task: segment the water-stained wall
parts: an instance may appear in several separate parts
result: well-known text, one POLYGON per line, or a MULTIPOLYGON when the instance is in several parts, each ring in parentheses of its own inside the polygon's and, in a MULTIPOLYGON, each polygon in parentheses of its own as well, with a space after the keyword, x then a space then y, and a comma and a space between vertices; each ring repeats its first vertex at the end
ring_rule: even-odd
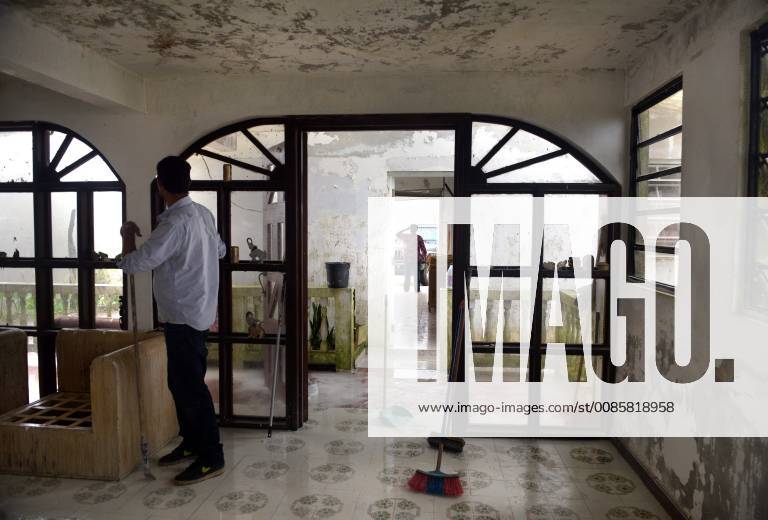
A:
MULTIPOLYGON (((643 62, 628 73, 628 107, 675 76, 682 75, 684 87, 682 193, 686 196, 742 196, 746 189, 746 174, 749 32, 768 19, 768 5, 762 0, 716 0, 685 19, 651 47, 643 62)), ((690 518, 713 520, 759 519, 768 517, 768 496, 764 491, 768 486, 768 440, 755 438, 629 438, 622 441, 682 512, 690 518)), ((669 353, 673 350, 671 321, 674 310, 674 297, 659 292, 657 340, 669 353)), ((630 328, 630 341, 638 341, 639 332, 630 328)))
MULTIPOLYGON (((594 157, 621 181, 626 175, 625 147, 627 126, 623 109, 623 72, 588 72, 541 74, 489 73, 479 74, 361 75, 264 75, 228 77, 206 75, 177 77, 147 83, 148 113, 128 113, 101 108, 0 74, 0 112, 2 120, 40 120, 56 122, 76 131, 91 141, 110 161, 126 183, 126 205, 128 217, 145 229, 149 229, 149 187, 157 160, 170 153, 179 153, 197 139, 218 128, 249 117, 303 114, 472 112, 504 115, 533 122, 564 137, 594 157)), ((145 326, 151 325, 151 285, 148 278, 138 277, 136 296, 146 304, 139 307, 139 322, 145 326)))
POLYGON ((310 253, 308 261, 308 287, 326 287, 325 261, 345 261, 350 263, 350 287, 356 288, 356 321, 367 324, 367 277, 368 197, 389 196, 393 185, 389 180, 390 174, 408 172, 416 177, 421 172, 445 172, 452 174, 454 166, 454 137, 451 131, 373 131, 369 132, 322 132, 310 133, 308 141, 308 249, 310 253))

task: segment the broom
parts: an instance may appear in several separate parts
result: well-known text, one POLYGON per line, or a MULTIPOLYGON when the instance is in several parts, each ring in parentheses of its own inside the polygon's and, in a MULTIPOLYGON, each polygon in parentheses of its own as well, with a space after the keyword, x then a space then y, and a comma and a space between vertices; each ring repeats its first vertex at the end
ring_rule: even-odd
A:
MULTIPOLYGON (((408 482, 408 486, 414 491, 439 496, 462 496, 463 488, 458 474, 446 473, 441 471, 442 458, 446 439, 439 437, 433 439, 437 444, 438 453, 435 471, 417 470, 408 482)), ((463 323, 464 301, 462 300, 459 316, 459 321, 452 351, 450 380, 455 382, 458 374, 459 356, 459 339, 463 331, 463 323)))
MULTIPOLYGON (((462 453, 465 445, 465 439, 458 437, 428 437, 427 441, 431 448, 439 449, 441 443, 446 452, 457 453, 457 454, 462 453)), ((458 362, 454 363, 456 352, 451 361, 451 368, 452 380, 455 381, 458 373, 458 362), (454 365, 456 369, 454 372, 454 365)), ((456 326, 456 331, 457 335, 462 333, 463 321, 456 326)), ((463 313, 463 300, 460 312, 463 313)), ((467 271, 467 277, 469 277, 469 273, 467 271)), ((469 284, 466 284, 468 289, 469 284)))
POLYGON ((455 474, 444 473, 440 470, 443 452, 443 444, 439 443, 436 469, 432 471, 417 470, 408 482, 408 486, 414 491, 439 496, 462 496, 463 490, 459 475, 455 474))

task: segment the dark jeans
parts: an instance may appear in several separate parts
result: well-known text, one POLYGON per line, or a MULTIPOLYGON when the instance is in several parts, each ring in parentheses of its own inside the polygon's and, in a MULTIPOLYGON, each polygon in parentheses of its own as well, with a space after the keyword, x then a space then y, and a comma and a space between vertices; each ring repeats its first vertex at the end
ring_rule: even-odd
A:
POLYGON ((200 461, 207 464, 224 463, 222 446, 220 442, 219 431, 212 398, 204 380, 207 366, 206 362, 207 354, 206 338, 209 331, 199 331, 187 325, 165 323, 164 329, 167 351, 168 385, 174 400, 180 431, 184 447, 198 454, 200 461))

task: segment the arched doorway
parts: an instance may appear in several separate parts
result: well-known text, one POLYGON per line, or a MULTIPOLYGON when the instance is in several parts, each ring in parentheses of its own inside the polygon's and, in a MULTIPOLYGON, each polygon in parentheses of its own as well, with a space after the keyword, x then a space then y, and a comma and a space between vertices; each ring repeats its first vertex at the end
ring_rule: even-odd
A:
MULTIPOLYGON (((209 381, 218 397, 218 409, 223 424, 265 425, 271 378, 271 362, 276 340, 275 288, 286 286, 285 313, 279 320, 286 325, 281 334, 282 353, 279 372, 277 424, 295 430, 308 418, 307 366, 308 362, 307 266, 309 254, 307 235, 308 170, 307 165, 308 135, 318 132, 434 131, 453 132, 453 195, 464 197, 510 194, 540 197, 603 196, 620 194, 620 185, 592 158, 565 140, 532 124, 502 117, 465 114, 305 116, 251 119, 225 127, 200 138, 182 153, 193 166, 192 197, 214 211, 222 237, 231 249, 221 264, 221 290, 217 328, 211 336, 211 351, 216 351, 209 381), (249 317, 267 325, 263 331, 248 330, 249 317)), ((453 244, 454 272, 476 272, 478 266, 471 264, 470 246, 472 237, 467 226, 455 226, 453 244)), ((541 336, 541 327, 534 327, 528 371, 530 381, 540 380, 547 338, 541 336)), ((542 320, 547 285, 557 269, 540 269, 536 307, 542 320)), ((488 350, 487 338, 473 336, 473 349, 479 356, 488 350)), ((599 354, 608 346, 606 325, 593 350, 599 354)), ((504 354, 519 354, 519 341, 504 341, 504 354)), ((500 275, 515 276, 515 266, 493 266, 500 275)), ((459 284, 453 294, 453 309, 457 309, 464 295, 459 284)), ((577 353, 580 345, 565 340, 568 350, 577 353)), ((558 270, 558 277, 568 279, 568 268, 558 270)))

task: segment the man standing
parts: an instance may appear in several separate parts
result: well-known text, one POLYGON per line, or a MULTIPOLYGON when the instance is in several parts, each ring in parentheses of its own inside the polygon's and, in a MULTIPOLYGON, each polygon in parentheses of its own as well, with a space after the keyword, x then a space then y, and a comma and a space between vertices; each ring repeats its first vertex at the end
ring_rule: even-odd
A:
POLYGON ((157 186, 167 208, 158 218, 158 225, 141 247, 136 248, 135 236, 142 236, 137 225, 129 220, 120 229, 123 240, 123 257, 117 265, 129 274, 150 271, 154 272, 153 291, 157 305, 159 321, 163 323, 168 359, 168 385, 174 400, 182 441, 172 452, 159 459, 159 465, 166 466, 190 460, 195 461, 173 479, 177 485, 190 484, 220 475, 224 472, 224 457, 212 398, 204 380, 207 354, 206 339, 209 328, 216 318, 219 282, 218 260, 224 256, 226 248, 217 232, 213 216, 208 209, 192 201, 188 194, 190 182, 190 165, 180 157, 168 156, 157 164, 157 186))

